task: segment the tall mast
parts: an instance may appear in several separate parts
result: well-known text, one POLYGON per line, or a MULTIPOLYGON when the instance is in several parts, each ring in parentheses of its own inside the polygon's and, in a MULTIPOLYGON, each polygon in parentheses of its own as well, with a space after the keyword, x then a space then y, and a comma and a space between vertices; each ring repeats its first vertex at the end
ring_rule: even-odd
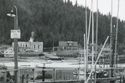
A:
POLYGON ((87 62, 86 57, 87 59, 86 52, 86 37, 84 33, 84 58, 85 70, 85 81, 86 83, 87 76, 86 72, 87 74, 87 62))
POLYGON ((96 6, 97 10, 96 19, 96 52, 97 52, 98 40, 98 0, 97 1, 97 5, 96 6))
MULTIPOLYGON (((111 14, 110 27, 110 46, 111 52, 110 61, 111 59, 110 65, 111 69, 110 73, 110 77, 113 77, 113 73, 114 69, 113 71, 114 61, 114 38, 112 26, 112 19, 113 5, 113 0, 111 0, 111 14)), ((114 81, 112 80, 110 80, 110 83, 114 83, 114 81)))
POLYGON ((84 53, 85 59, 85 82, 87 78, 87 76, 88 64, 87 66, 88 62, 88 48, 87 39, 88 35, 87 24, 88 26, 87 19, 88 21, 87 14, 87 0, 85 0, 85 44, 84 42, 85 46, 85 49, 87 50, 84 50, 85 54, 84 53))
MULTIPOLYGON (((98 57, 98 0, 97 0, 96 7, 97 10, 96 13, 97 11, 96 16, 96 50, 95 48, 96 52, 96 57, 98 57)), ((96 83, 96 73, 95 73, 95 77, 93 78, 95 78, 94 83, 96 83)), ((96 64, 95 66, 95 72, 96 72, 96 64)))
POLYGON ((111 13, 110 17, 111 15, 110 22, 110 50, 112 47, 112 17, 113 5, 113 0, 111 0, 111 13))
POLYGON ((118 55, 117 50, 117 46, 118 40, 117 42, 118 36, 118 22, 119 18, 118 20, 119 16, 119 6, 120 0, 118 0, 118 5, 117 9, 118 7, 117 12, 117 17, 116 28, 115 41, 115 60, 114 60, 117 68, 117 53, 118 55))
MULTIPOLYGON (((94 18, 93 7, 92 8, 91 12, 92 10, 92 67, 93 69, 94 61, 94 18)), ((92 2, 92 7, 93 5, 93 0, 91 0, 92 2)))
POLYGON ((88 28, 88 24, 87 20, 88 22, 87 13, 87 0, 85 0, 85 28, 86 32, 85 33, 87 39, 87 32, 88 34, 87 26, 88 28))

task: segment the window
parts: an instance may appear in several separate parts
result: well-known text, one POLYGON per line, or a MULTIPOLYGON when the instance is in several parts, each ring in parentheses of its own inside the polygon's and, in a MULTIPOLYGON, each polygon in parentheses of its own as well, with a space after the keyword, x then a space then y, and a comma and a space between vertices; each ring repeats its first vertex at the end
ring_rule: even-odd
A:
POLYGON ((38 50, 40 46, 38 44, 38 50))
POLYGON ((34 50, 36 46, 34 44, 34 50))
POLYGON ((27 48, 27 43, 26 46, 27 48))

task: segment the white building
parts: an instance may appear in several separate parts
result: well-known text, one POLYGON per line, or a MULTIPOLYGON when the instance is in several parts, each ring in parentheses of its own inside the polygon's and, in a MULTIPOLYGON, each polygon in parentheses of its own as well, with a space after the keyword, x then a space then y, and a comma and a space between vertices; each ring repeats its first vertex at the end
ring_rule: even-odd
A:
MULTIPOLYGON (((18 47, 19 51, 18 49, 18 54, 31 55, 36 55, 42 52, 43 52, 43 42, 18 42, 18 47)), ((14 43, 12 43, 12 47, 11 47, 4 51, 4 57, 14 57, 14 48, 13 50, 14 46, 14 43)))
MULTIPOLYGON (((18 42, 18 47, 20 48, 19 51, 21 52, 22 51, 23 52, 28 51, 32 51, 30 50, 37 52, 43 52, 43 42, 18 42)), ((14 44, 11 45, 14 46, 14 44)))
POLYGON ((18 42, 18 46, 21 47, 25 48, 27 50, 33 50, 37 52, 40 52, 38 51, 43 52, 43 42, 18 42))

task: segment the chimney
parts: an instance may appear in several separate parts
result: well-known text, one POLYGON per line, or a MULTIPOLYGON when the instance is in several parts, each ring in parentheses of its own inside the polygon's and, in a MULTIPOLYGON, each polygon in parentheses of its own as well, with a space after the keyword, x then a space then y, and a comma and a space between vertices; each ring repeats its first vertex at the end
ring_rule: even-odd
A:
POLYGON ((32 30, 31 35, 29 42, 34 42, 34 36, 35 34, 32 30))

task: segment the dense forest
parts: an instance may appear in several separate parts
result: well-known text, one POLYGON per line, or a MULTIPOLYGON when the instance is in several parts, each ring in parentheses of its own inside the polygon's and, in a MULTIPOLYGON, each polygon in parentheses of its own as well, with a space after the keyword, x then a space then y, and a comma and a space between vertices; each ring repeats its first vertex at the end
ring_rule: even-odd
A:
MULTIPOLYGON (((82 46, 83 44, 83 36, 85 32, 85 8, 81 6, 78 6, 77 3, 74 5, 71 4, 73 3, 69 0, 67 2, 63 2, 63 0, 17 0, 18 13, 19 23, 19 27, 21 30, 21 39, 18 41, 28 41, 31 35, 31 32, 34 31, 35 33, 35 41, 43 41, 45 45, 47 45, 51 46, 53 41, 55 45, 58 41, 65 40, 69 40, 78 41, 82 46)), ((0 0, 0 44, 11 44, 13 40, 11 39, 10 38, 10 30, 14 28, 14 20, 12 17, 8 17, 6 14, 12 9, 14 0, 0 0)), ((106 38, 109 34, 110 30, 110 12, 109 15, 104 15, 100 13, 99 14, 99 44, 102 44, 106 38)), ((122 47, 125 41, 125 33, 124 35, 125 29, 125 22, 120 20, 119 21, 119 27, 118 42, 122 47)), ((113 17, 113 25, 116 25, 116 17, 113 17)), ((88 8, 88 19, 90 10, 88 8)), ((94 18, 96 18, 96 11, 94 14, 94 18)))

